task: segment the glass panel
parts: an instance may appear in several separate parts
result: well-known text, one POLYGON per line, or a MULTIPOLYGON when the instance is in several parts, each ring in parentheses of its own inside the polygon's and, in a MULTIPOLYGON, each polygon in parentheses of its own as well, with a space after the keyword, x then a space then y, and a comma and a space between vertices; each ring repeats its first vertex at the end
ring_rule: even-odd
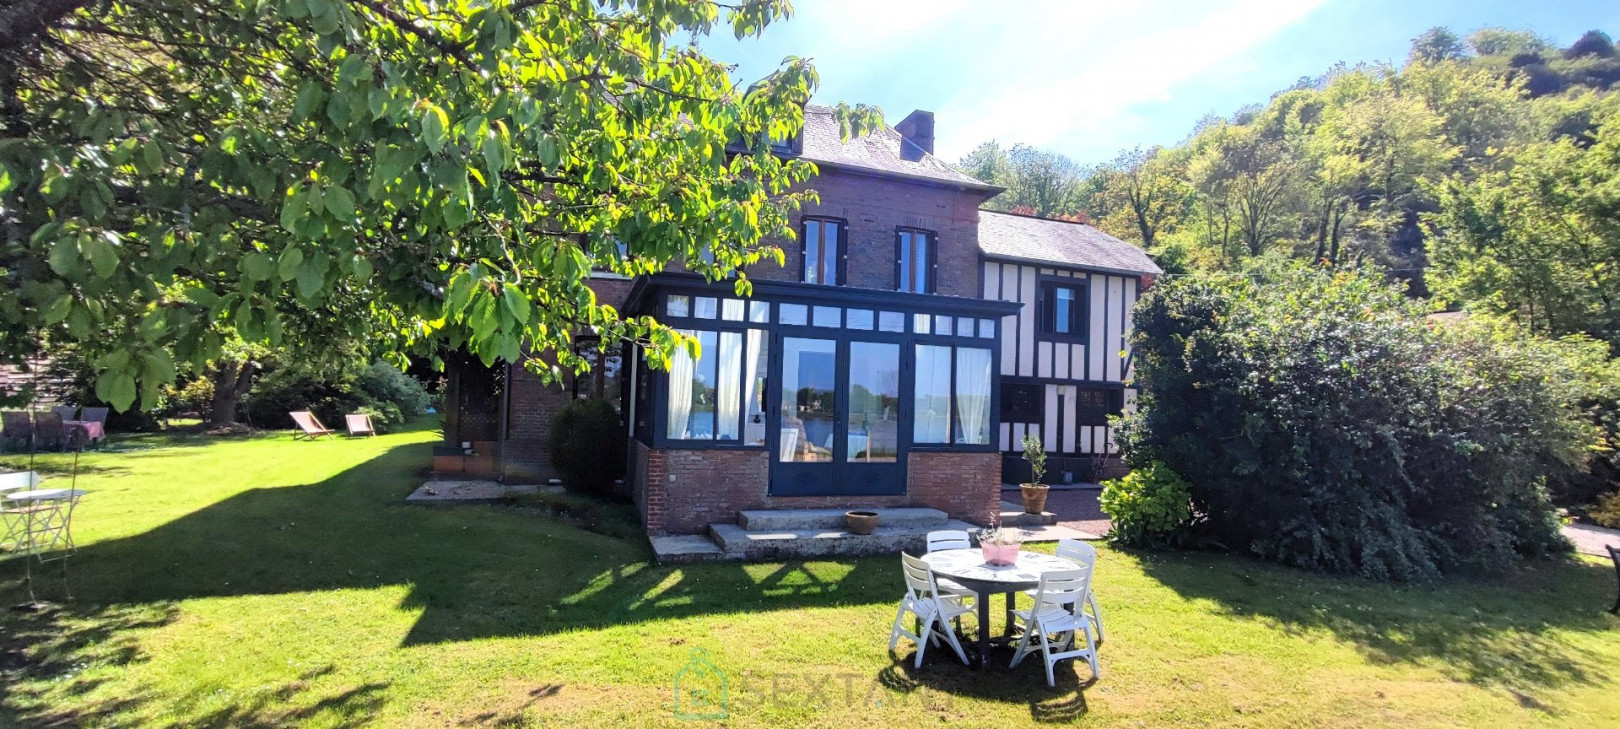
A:
POLYGON ((990 349, 960 348, 957 350, 956 393, 956 442, 960 444, 971 444, 982 445, 990 443, 991 353, 990 349))
POLYGON ((764 445, 766 441, 766 415, 764 411, 770 346, 770 339, 766 330, 750 329, 747 333, 747 352, 746 369, 743 380, 747 387, 743 429, 744 444, 752 445, 764 445))
POLYGON ((761 301, 749 301, 749 321, 753 323, 770 323, 770 303, 761 301))
POLYGON ((917 334, 929 334, 931 330, 932 316, 925 314, 914 314, 913 319, 913 331, 917 334))
POLYGON ((898 290, 906 292, 913 291, 912 252, 912 233, 908 231, 901 231, 898 236, 899 240, 899 273, 898 290))
POLYGON ((694 303, 694 316, 703 319, 714 319, 717 315, 717 300, 712 297, 696 297, 694 303))
POLYGON ((1073 329, 1072 315, 1075 296, 1074 288, 1058 287, 1053 290, 1054 307, 1054 333, 1071 333, 1073 329))
POLYGON ((848 460, 854 462, 893 462, 897 461, 899 386, 900 368, 898 344, 850 342, 849 379, 849 416, 846 451, 848 460))
POLYGON ((901 231, 899 235, 900 257, 899 261, 900 277, 898 288, 901 291, 923 293, 928 292, 930 234, 916 231, 901 231))
POLYGON ((840 226, 836 221, 808 220, 804 223, 805 267, 803 281, 810 283, 836 285, 840 283, 838 279, 838 269, 840 226))
POLYGON ((819 283, 819 265, 821 258, 821 221, 807 220, 804 224, 804 241, 805 251, 804 262, 805 268, 803 280, 808 283, 819 283))
POLYGON ((951 347, 916 344, 916 377, 914 385, 914 426, 913 443, 949 443, 951 347))
POLYGON ((744 301, 737 299, 726 299, 721 302, 722 310, 722 319, 730 321, 742 321, 744 314, 744 301))
POLYGON ((813 322, 815 326, 830 327, 839 327, 841 323, 840 307, 820 306, 815 306, 813 310, 813 322))
POLYGON ((779 313, 780 323, 786 325, 804 325, 807 323, 808 309, 806 305, 798 304, 790 304, 784 303, 779 305, 779 313))
POLYGON ((719 337, 718 362, 717 366, 716 409, 717 415, 715 437, 719 440, 736 441, 739 437, 741 397, 739 389, 742 383, 742 366, 743 362, 742 337, 741 332, 720 332, 719 337))
POLYGON ((952 334, 952 318, 948 316, 934 316, 934 332, 935 334, 948 336, 952 334))
POLYGON ((886 311, 879 313, 879 330, 887 332, 904 332, 904 315, 899 312, 890 312, 886 311))
POLYGON ((666 422, 666 437, 673 439, 710 439, 714 437, 716 367, 716 333, 711 331, 676 330, 681 334, 694 337, 698 340, 701 350, 698 358, 694 359, 681 347, 672 355, 668 379, 668 412, 666 422))
POLYGON ((990 339, 995 337, 995 321, 992 319, 980 319, 978 323, 978 337, 990 339))
POLYGON ((783 341, 780 426, 778 456, 782 462, 830 462, 836 409, 836 346, 835 341, 789 337, 783 341))
POLYGON ((682 295, 670 295, 667 300, 667 315, 674 317, 684 317, 689 316, 689 297, 682 295))
POLYGON ((853 329, 870 331, 873 327, 873 312, 869 310, 849 309, 846 312, 846 323, 848 328, 853 329))

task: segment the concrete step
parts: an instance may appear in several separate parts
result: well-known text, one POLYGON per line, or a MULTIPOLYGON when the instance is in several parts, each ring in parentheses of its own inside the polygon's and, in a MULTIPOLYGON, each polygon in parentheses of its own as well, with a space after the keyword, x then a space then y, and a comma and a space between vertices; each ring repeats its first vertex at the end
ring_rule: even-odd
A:
POLYGON ((1055 513, 1044 511, 1039 514, 1030 514, 1024 511, 1022 505, 1004 501, 1001 505, 997 523, 1007 526, 1035 526, 1057 524, 1058 518, 1055 513))
POLYGON ((880 525, 871 535, 856 535, 840 527, 833 529, 807 529, 770 531, 745 529, 738 525, 720 523, 710 524, 710 536, 729 559, 770 560, 814 557, 886 554, 904 551, 920 553, 926 550, 926 533, 938 529, 951 529, 975 532, 980 528, 965 522, 948 519, 940 524, 917 526, 880 525))
POLYGON ((669 535, 656 537, 650 539, 658 563, 663 564, 703 562, 727 559, 727 554, 713 541, 705 535, 669 535))
MULTIPOLYGON (((842 531, 847 529, 845 513, 851 509, 771 509, 767 510, 744 510, 738 512, 737 523, 742 529, 752 531, 784 532, 793 531, 842 531)), ((949 520, 948 514, 937 509, 912 507, 864 509, 878 513, 880 527, 926 527, 932 529, 941 529, 949 520)))

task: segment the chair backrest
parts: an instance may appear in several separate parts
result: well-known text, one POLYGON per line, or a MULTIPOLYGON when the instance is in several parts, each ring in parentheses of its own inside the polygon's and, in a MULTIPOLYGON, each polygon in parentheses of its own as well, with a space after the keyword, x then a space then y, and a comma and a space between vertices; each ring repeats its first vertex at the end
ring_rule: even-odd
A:
POLYGON ((46 439, 56 439, 64 437, 66 433, 62 415, 57 412, 46 411, 38 413, 35 417, 35 427, 38 437, 46 439))
POLYGON ((937 589, 932 571, 928 564, 920 558, 901 552, 902 567, 908 589, 914 597, 930 599, 936 595, 937 589))
POLYGON ((370 433, 374 432, 372 424, 368 415, 363 413, 352 413, 345 416, 348 432, 352 434, 366 433, 370 433))
POLYGON ((6 437, 17 438, 23 438, 30 437, 33 432, 33 420, 27 411, 4 411, 0 416, 0 424, 6 437))
POLYGON ((1080 564, 1094 567, 1097 557, 1096 549, 1084 541, 1074 539, 1060 539, 1055 551, 1057 556, 1080 564))
POLYGON ((291 411, 289 414, 298 426, 304 431, 312 434, 326 431, 326 428, 324 428, 310 411, 291 411))
POLYGON ((951 549, 967 549, 972 547, 967 531, 958 530, 942 530, 929 532, 927 536, 927 552, 931 553, 937 551, 951 549))
POLYGON ((38 488, 43 480, 35 471, 20 471, 0 474, 0 500, 4 500, 4 495, 16 491, 24 491, 38 488))
POLYGON ((80 419, 86 421, 92 421, 105 425, 109 412, 109 408, 105 407, 85 407, 81 409, 80 419))
POLYGON ((1041 574, 1036 597, 1037 606, 1045 604, 1050 605, 1069 605, 1084 601, 1089 590, 1089 584, 1092 572, 1090 564, 1071 570, 1048 571, 1041 574))
POLYGON ((75 406, 58 406, 52 409, 61 416, 65 420, 74 420, 80 409, 75 406))

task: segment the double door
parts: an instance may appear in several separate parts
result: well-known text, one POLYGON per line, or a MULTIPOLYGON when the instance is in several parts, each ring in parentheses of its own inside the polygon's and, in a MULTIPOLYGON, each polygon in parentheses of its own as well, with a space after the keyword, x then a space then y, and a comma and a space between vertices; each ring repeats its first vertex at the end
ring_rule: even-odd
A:
POLYGON ((783 496, 814 495, 871 495, 904 493, 904 437, 902 400, 903 347, 900 343, 789 336, 783 336, 773 373, 775 412, 772 443, 771 495, 783 496))

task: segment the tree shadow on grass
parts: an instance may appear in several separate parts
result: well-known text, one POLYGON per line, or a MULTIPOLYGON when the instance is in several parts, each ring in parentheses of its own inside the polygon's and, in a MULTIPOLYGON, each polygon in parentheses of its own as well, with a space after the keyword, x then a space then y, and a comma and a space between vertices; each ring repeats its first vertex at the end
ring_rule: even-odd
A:
POLYGON ((1613 667, 1569 644, 1560 634, 1567 631, 1610 632, 1620 623, 1602 612, 1605 588, 1612 589, 1612 569, 1580 561, 1552 561, 1535 564, 1495 578, 1450 578, 1430 583, 1405 585, 1378 583, 1356 578, 1318 575, 1245 557, 1205 553, 1135 552, 1146 574, 1188 599, 1213 601, 1223 616, 1266 622, 1291 635, 1323 630, 1352 643, 1374 663, 1433 665, 1452 679, 1508 691, 1525 707, 1551 711, 1533 695, 1542 689, 1607 682, 1613 667))

